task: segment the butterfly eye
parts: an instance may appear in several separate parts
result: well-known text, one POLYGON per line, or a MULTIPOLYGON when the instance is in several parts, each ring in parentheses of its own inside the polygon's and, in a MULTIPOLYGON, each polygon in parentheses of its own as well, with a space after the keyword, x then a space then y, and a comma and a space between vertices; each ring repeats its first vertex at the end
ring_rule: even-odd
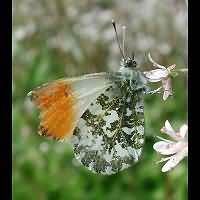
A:
POLYGON ((137 65, 136 61, 131 59, 127 59, 129 60, 126 60, 125 65, 125 67, 130 68, 135 68, 137 65))
POLYGON ((136 67, 137 65, 136 61, 133 61, 133 67, 136 67))

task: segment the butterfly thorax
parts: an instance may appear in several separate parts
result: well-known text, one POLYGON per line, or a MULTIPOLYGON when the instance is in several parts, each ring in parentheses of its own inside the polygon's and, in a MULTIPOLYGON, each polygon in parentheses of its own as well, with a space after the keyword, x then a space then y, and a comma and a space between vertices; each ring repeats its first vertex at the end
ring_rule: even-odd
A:
POLYGON ((123 81, 129 80, 131 88, 135 90, 143 88, 147 87, 146 86, 146 80, 144 76, 141 71, 138 70, 136 61, 134 59, 128 58, 125 61, 123 58, 120 64, 121 68, 120 66, 119 72, 121 73, 122 79, 123 81))

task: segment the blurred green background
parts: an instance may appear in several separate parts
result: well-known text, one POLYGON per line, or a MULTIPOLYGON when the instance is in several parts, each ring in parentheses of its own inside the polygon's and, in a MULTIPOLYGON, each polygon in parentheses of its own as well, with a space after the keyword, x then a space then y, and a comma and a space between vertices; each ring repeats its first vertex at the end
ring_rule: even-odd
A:
POLYGON ((12 139, 13 147, 13 200, 66 200, 70 199, 91 200, 116 200, 120 199, 127 200, 187 200, 187 160, 182 161, 174 170, 167 173, 161 173, 162 164, 155 164, 161 157, 151 148, 158 139, 154 136, 160 135, 160 130, 167 118, 177 130, 183 123, 187 123, 187 79, 186 74, 180 74, 173 82, 174 96, 163 102, 160 94, 145 97, 145 125, 146 143, 141 160, 134 166, 115 175, 109 176, 95 175, 78 164, 74 158, 71 144, 51 141, 37 134, 37 127, 39 123, 38 112, 27 98, 26 94, 35 87, 50 80, 88 73, 107 71, 115 71, 119 69, 120 55, 114 36, 114 32, 111 23, 111 19, 115 19, 118 24, 118 30, 121 35, 121 25, 127 25, 127 46, 129 54, 134 50, 136 59, 142 70, 153 69, 144 54, 150 51, 153 58, 159 63, 166 66, 176 63, 178 69, 187 67, 187 7, 184 0, 170 0, 166 1, 154 0, 93 0, 89 1, 67 0, 13 0, 13 31, 12 35, 13 45, 13 88, 12 92, 13 98, 13 135, 12 139))

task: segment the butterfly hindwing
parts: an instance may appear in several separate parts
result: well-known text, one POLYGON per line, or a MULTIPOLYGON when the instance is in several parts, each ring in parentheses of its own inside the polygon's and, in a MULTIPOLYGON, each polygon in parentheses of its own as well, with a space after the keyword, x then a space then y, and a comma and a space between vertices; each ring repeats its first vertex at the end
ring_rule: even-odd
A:
POLYGON ((106 174, 108 175, 116 173, 134 164, 140 157, 144 141, 144 123, 143 100, 143 96, 142 92, 132 89, 131 85, 129 80, 120 80, 122 81, 117 81, 98 96, 95 101, 91 102, 89 106, 81 117, 76 127, 71 141, 72 141, 76 158, 85 166, 95 173, 106 174))
POLYGON ((101 93, 108 87, 114 83, 112 81, 107 73, 94 73, 96 74, 85 75, 75 78, 70 78, 57 80, 43 85, 35 89, 29 93, 29 95, 34 103, 39 108, 40 112, 40 118, 41 120, 39 128, 39 134, 50 137, 55 139, 60 140, 71 137, 74 129, 79 119, 84 112, 92 101, 101 93))

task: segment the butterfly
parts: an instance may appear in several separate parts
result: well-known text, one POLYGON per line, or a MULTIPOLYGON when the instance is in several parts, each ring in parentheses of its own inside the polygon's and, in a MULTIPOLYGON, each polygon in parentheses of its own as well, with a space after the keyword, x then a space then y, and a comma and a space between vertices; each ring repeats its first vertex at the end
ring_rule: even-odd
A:
POLYGON ((141 155, 144 144, 144 105, 143 101, 146 87, 146 80, 143 74, 138 68, 134 56, 130 57, 126 56, 120 45, 115 23, 113 20, 113 25, 120 50, 123 57, 121 63, 119 71, 115 72, 105 72, 88 74, 73 78, 65 78, 53 81, 36 88, 29 93, 29 95, 32 101, 40 111, 40 119, 39 134, 57 140, 62 140, 67 139, 72 143, 76 159, 92 172, 105 175, 111 175, 123 170, 131 166, 138 161, 141 155))

